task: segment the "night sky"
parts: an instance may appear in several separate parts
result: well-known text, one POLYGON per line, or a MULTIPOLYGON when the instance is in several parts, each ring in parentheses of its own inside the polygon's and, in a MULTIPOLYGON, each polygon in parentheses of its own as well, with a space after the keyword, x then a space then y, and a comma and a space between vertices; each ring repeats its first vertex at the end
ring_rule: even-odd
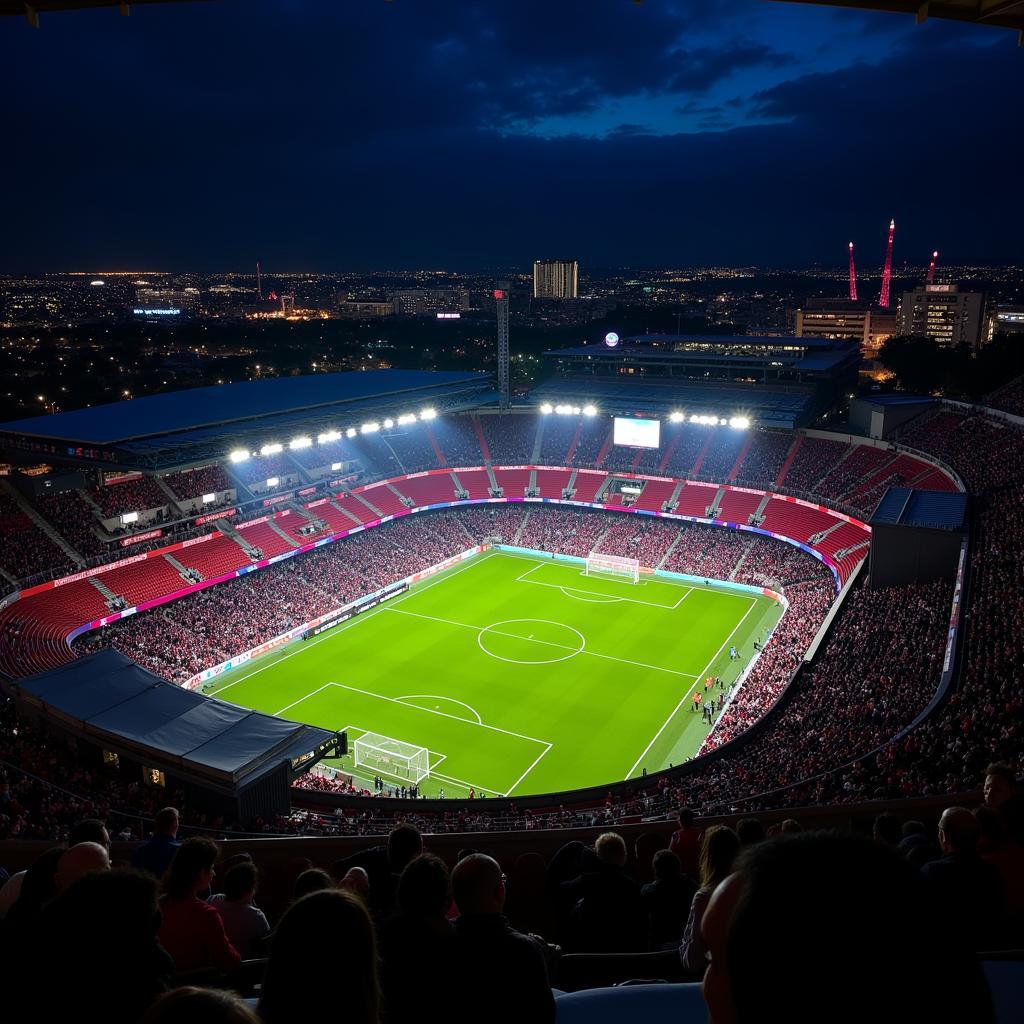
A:
POLYGON ((675 2, 616 0, 219 0, 134 10, 128 19, 109 9, 44 15, 38 32, 18 18, 3 19, 5 153, 0 168, 5 200, 0 268, 9 271, 78 269, 218 270, 251 268, 257 259, 272 270, 465 269, 528 265, 534 258, 570 255, 586 267, 843 263, 851 237, 865 270, 881 263, 889 217, 897 218, 896 259, 920 263, 937 247, 946 263, 1024 259, 1024 207, 1014 186, 1024 164, 1024 56, 1010 31, 890 15, 744 0, 675 2))

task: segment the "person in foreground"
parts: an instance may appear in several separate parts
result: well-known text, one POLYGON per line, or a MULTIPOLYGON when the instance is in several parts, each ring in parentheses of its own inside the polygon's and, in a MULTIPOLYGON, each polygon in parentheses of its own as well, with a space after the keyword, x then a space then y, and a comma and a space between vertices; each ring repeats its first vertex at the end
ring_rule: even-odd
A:
POLYGON ((918 872, 894 851, 868 839, 830 833, 808 833, 772 839, 749 849, 738 862, 736 871, 716 887, 701 923, 710 961, 702 986, 711 1024, 752 1024, 778 1020, 793 1024, 905 1024, 909 1021, 927 1021, 931 1024, 993 1024, 994 1014, 984 977, 969 944, 936 909, 918 872))
POLYGON ((451 876, 453 896, 461 914, 455 923, 453 976, 460 980, 450 994, 451 1020, 455 1022, 509 1022, 539 1024, 555 1021, 555 1004, 549 983, 545 958, 540 941, 513 929, 502 913, 506 897, 505 878, 497 861, 485 854, 472 854, 459 861, 451 876))

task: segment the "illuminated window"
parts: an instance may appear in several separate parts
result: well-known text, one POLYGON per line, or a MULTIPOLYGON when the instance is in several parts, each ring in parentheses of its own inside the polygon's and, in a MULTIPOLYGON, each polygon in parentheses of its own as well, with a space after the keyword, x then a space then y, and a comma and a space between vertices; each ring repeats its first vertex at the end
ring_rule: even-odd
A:
POLYGON ((147 784, 166 788, 166 780, 165 773, 159 769, 143 767, 143 781, 147 784))

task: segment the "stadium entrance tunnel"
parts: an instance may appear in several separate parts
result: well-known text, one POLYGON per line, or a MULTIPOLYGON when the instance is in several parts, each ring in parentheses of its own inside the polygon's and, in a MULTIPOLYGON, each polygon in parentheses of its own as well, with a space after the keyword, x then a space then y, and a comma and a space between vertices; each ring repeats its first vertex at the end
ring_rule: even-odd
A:
POLYGON ((549 664, 568 660, 585 650, 586 641, 582 633, 571 627, 551 620, 541 619, 510 619, 494 623, 480 630, 476 640, 482 651, 492 657, 508 663, 529 665, 549 664))

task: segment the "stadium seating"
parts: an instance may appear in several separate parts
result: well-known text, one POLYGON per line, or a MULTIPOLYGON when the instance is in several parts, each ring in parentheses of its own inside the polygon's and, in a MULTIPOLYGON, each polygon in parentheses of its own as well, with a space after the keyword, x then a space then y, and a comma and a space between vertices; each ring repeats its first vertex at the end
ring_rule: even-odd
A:
POLYGON ((0 493, 0 535, 5 539, 0 554, 0 566, 12 579, 21 580, 41 574, 71 568, 74 564, 62 549, 56 545, 50 537, 31 520, 13 500, 0 493))
POLYGON ((217 493, 235 488, 235 484, 217 463, 192 470, 168 474, 163 480, 179 498, 185 500, 198 497, 210 493, 217 493))
POLYGON ((92 488, 88 494, 97 505, 103 518, 111 518, 127 513, 165 507, 170 499, 152 477, 143 476, 103 486, 92 488))

